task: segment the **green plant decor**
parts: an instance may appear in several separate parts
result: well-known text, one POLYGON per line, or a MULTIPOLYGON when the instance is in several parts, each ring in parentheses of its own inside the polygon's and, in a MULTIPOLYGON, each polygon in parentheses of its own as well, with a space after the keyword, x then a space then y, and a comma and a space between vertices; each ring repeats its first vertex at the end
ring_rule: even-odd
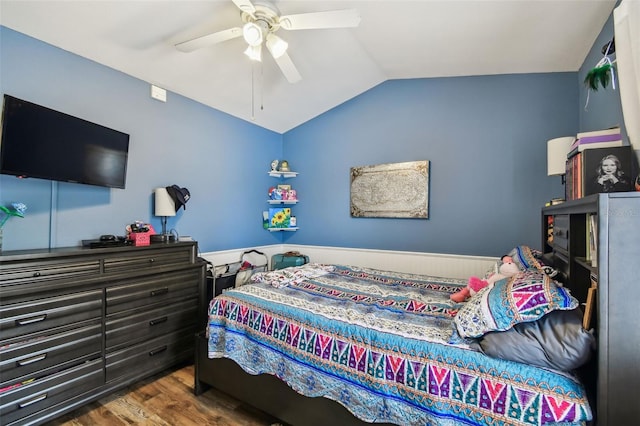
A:
POLYGON ((615 90, 615 82, 613 74, 615 72, 615 68, 611 62, 607 59, 604 64, 600 64, 589 71, 585 77, 584 84, 590 89, 597 91, 600 85, 605 90, 609 84, 609 83, 613 82, 613 86, 615 90))
POLYGON ((26 205, 22 203, 12 203, 10 207, 0 206, 0 230, 10 217, 18 217, 23 218, 26 209, 26 205))

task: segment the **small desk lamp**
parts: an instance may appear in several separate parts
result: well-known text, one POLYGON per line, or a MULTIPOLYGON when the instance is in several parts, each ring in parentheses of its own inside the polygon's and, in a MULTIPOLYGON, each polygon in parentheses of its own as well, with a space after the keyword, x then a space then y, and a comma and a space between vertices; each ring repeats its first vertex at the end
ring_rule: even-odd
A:
POLYGON ((169 242, 174 238, 171 234, 167 232, 167 217, 176 215, 175 203, 165 187, 163 187, 154 189, 155 197, 155 206, 154 215, 162 217, 162 234, 159 236, 154 236, 154 241, 161 242, 169 242))
POLYGON ((567 157, 570 147, 575 140, 575 137, 562 137, 549 140, 547 143, 547 172, 548 176, 562 175, 562 184, 565 184, 566 165, 567 157))

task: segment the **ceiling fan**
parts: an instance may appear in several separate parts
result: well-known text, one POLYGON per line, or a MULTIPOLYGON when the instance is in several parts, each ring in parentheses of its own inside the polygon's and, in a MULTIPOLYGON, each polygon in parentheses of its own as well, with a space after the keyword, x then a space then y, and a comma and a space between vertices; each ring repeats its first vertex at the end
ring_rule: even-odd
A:
POLYGON ((242 36, 248 45, 244 53, 253 60, 261 61, 262 46, 265 45, 287 80, 291 83, 296 83, 302 79, 300 74, 287 53, 288 44, 275 34, 280 28, 287 30, 320 29, 357 27, 360 22, 360 17, 356 9, 338 10, 287 15, 281 15, 278 9, 271 3, 266 1, 232 0, 235 5, 240 9, 241 18, 244 25, 212 33, 176 44, 177 49, 184 52, 189 52, 242 36))

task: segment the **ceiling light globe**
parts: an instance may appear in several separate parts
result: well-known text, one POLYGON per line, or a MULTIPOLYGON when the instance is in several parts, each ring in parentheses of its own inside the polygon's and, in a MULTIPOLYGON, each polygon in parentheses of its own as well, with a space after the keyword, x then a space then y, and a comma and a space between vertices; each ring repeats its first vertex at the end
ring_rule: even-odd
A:
POLYGON ((245 49, 244 54, 248 56, 251 60, 261 62, 261 45, 257 45, 259 46, 248 46, 246 50, 245 49))
POLYGON ((246 42, 251 46, 256 46, 261 44, 263 40, 263 35, 262 30, 259 26, 252 22, 248 22, 250 23, 245 24, 243 28, 243 36, 246 42))
POLYGON ((268 34, 266 44, 273 57, 277 59, 286 53, 288 45, 289 44, 280 38, 273 34, 268 34))

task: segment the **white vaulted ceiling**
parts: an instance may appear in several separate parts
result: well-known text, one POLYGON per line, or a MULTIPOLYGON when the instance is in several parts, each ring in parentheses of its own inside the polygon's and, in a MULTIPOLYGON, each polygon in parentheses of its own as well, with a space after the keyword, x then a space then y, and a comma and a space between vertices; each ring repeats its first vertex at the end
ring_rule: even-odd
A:
POLYGON ((7 27, 266 128, 282 133, 389 79, 578 71, 615 5, 615 0, 468 0, 413 0, 343 1, 325 0, 273 1, 282 15, 350 8, 358 9, 362 21, 357 28, 279 31, 278 35, 289 43, 288 53, 303 78, 293 85, 285 79, 272 58, 265 54, 261 65, 251 61, 243 54, 246 44, 241 37, 188 53, 178 51, 173 44, 209 33, 241 25, 240 12, 231 0, 102 1, 94 0, 57 1, 0 0, 0 23, 7 27))

